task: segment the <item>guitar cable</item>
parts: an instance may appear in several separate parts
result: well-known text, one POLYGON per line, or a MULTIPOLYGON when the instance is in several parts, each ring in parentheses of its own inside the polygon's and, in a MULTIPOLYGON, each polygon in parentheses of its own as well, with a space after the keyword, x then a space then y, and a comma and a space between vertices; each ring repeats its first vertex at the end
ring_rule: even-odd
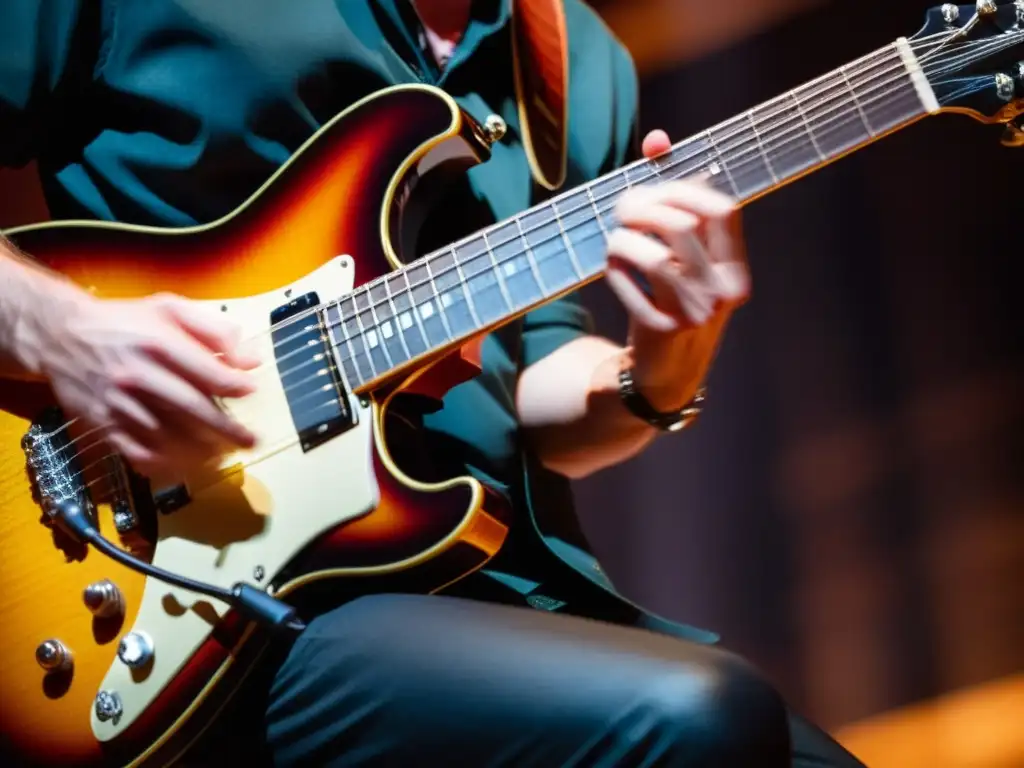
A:
POLYGON ((243 582, 238 582, 229 589, 203 583, 167 571, 138 559, 116 546, 102 535, 79 504, 71 500, 66 500, 56 505, 54 520, 67 532, 80 541, 93 546, 103 554, 126 567, 169 584, 218 599, 230 605, 251 620, 259 622, 277 631, 288 630, 299 632, 305 629, 305 624, 298 617, 295 609, 263 591, 243 582))

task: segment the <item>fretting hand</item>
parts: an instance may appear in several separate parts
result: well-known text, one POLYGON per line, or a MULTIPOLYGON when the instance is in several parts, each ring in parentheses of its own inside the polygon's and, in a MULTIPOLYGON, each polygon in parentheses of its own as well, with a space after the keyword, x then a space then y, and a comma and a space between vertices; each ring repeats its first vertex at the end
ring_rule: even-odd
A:
MULTIPOLYGON (((696 181, 668 181, 632 189, 619 199, 616 214, 621 226, 610 234, 607 278, 611 288, 628 311, 633 368, 637 387, 657 410, 676 411, 690 400, 706 376, 728 317, 749 296, 750 280, 745 258, 738 206, 726 196, 696 181), (630 276, 631 270, 641 274, 650 285, 650 295, 630 276)), ((664 131, 649 133, 642 146, 645 157, 653 158, 669 150, 670 142, 664 131)))

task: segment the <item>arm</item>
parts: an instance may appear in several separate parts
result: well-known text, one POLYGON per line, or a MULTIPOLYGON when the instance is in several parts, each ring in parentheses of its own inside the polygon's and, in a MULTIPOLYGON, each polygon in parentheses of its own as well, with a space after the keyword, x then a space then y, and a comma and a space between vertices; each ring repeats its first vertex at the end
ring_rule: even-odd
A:
POLYGON ((240 351, 240 331, 215 313, 177 296, 161 295, 129 300, 102 300, 20 256, 7 241, 0 242, 0 370, 5 376, 46 380, 68 417, 82 420, 86 428, 100 431, 106 441, 142 472, 151 476, 179 475, 203 465, 229 450, 253 447, 256 437, 215 404, 214 398, 242 397, 255 391, 251 371, 260 361, 240 351))
POLYGON ((38 265, 22 256, 11 242, 0 234, 0 378, 41 379, 40 371, 21 352, 30 346, 30 338, 35 333, 33 320, 40 307, 47 307, 49 311, 59 312, 66 301, 70 300, 78 290, 59 277, 47 272, 38 265))

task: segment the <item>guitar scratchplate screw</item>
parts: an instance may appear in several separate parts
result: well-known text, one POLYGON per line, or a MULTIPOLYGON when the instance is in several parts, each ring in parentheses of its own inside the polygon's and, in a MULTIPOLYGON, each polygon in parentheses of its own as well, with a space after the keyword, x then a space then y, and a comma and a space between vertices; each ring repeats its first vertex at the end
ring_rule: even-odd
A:
POLYGON ((97 695, 95 699, 94 707, 97 719, 102 722, 114 721, 116 722, 123 712, 123 706, 120 697, 116 692, 110 691, 100 691, 97 695))

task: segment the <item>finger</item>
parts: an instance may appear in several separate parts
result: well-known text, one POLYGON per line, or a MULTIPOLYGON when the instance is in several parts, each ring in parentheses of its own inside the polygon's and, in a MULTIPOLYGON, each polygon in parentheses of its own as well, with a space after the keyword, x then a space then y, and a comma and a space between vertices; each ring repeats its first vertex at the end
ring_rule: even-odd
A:
POLYGON ((619 222, 624 226, 655 233, 667 240, 677 234, 696 234, 702 223, 697 216, 678 207, 674 207, 663 200, 663 195, 654 187, 634 189, 622 196, 616 205, 616 215, 619 222))
POLYGON ((726 221, 709 222, 706 232, 706 236, 708 253, 716 279, 719 295, 726 301, 732 304, 741 303, 749 297, 751 286, 749 268, 746 261, 742 238, 731 231, 730 223, 726 221))
POLYGON ((613 292, 626 309, 630 316, 643 326, 657 333, 669 333, 678 329, 680 323, 675 318, 657 309, 645 293, 630 276, 624 265, 610 259, 606 273, 606 280, 613 292))
POLYGON ((160 423, 156 416, 137 401, 122 390, 115 387, 108 387, 104 395, 104 400, 111 419, 118 429, 130 432, 138 439, 147 444, 152 442, 151 435, 160 432, 160 423))
POLYGON ((662 130, 654 130, 647 134, 642 143, 642 152, 644 156, 649 159, 656 157, 668 151, 671 147, 671 142, 667 133, 662 130))
POLYGON ((202 433, 213 433, 218 441, 224 441, 234 447, 251 448, 255 443, 255 437, 250 431, 230 417, 214 404, 212 400, 186 380, 177 376, 171 371, 156 365, 152 365, 135 375, 123 377, 118 383, 128 394, 139 398, 147 408, 166 411, 171 417, 173 423, 161 425, 183 434, 195 433, 196 442, 204 442, 202 433))
POLYGON ((629 194, 620 199, 618 213, 619 219, 623 225, 656 235, 666 243, 693 276, 705 283, 708 289, 714 291, 716 279, 709 256, 700 243, 701 219, 692 213, 659 201, 660 196, 653 187, 649 193, 636 190, 639 194, 629 194))
POLYGON ((105 434, 104 438, 111 447, 115 451, 131 464, 136 471, 142 474, 148 474, 160 467, 161 462, 157 454, 152 450, 144 446, 126 433, 118 430, 111 430, 105 434))
MULTIPOLYGON (((687 280, 668 246, 632 229, 620 228, 611 233, 608 246, 609 260, 618 259, 641 272, 650 283, 654 295, 655 309, 663 314, 659 308, 675 307, 677 316, 684 316, 690 321, 697 324, 703 323, 714 308, 714 301, 707 290, 702 289, 699 280, 687 280)), ((658 325, 664 325, 663 320, 646 312, 636 318, 653 329, 658 325)), ((634 309, 636 305, 627 305, 627 309, 634 309)))
POLYGON ((690 211, 703 218, 714 219, 728 219, 738 216, 739 208, 732 198, 705 184, 692 181, 668 181, 650 188, 658 191, 661 200, 690 211))
POLYGON ((183 334, 169 339, 159 339, 147 348, 150 357, 164 366, 172 369, 208 397, 240 397, 250 394, 255 390, 251 375, 230 366, 192 338, 183 334))
POLYGON ((143 447, 179 466, 183 463, 193 463, 211 458, 228 449, 224 440, 203 424, 191 424, 188 432, 183 432, 168 409, 155 407, 151 410, 123 391, 112 387, 105 398, 114 424, 143 447))
POLYGON ((260 366, 260 359, 242 348, 242 327, 217 314, 201 304, 176 296, 160 296, 158 300, 164 308, 184 330, 211 351, 222 356, 225 362, 232 367, 248 370, 260 366))

